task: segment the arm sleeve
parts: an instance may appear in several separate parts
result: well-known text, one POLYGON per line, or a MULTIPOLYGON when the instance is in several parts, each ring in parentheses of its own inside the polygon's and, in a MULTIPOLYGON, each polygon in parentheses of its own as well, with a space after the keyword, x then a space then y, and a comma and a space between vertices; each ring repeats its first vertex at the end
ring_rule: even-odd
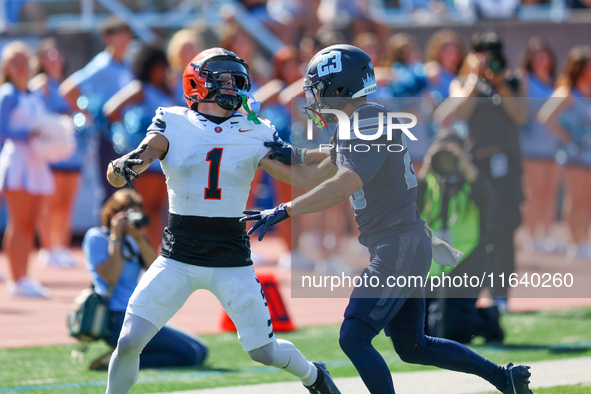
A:
POLYGON ((361 179, 364 185, 370 182, 378 173, 388 157, 388 153, 385 147, 377 152, 365 152, 364 148, 354 149, 358 145, 363 145, 364 147, 368 144, 364 144, 359 140, 350 140, 347 150, 340 148, 340 152, 342 156, 342 160, 338 165, 349 169, 355 172, 361 179))
POLYGON ((15 140, 28 140, 30 132, 29 128, 18 128, 11 125, 10 119, 10 115, 17 105, 17 98, 15 92, 13 91, 2 95, 0 98, 0 134, 2 141, 9 138, 15 140))

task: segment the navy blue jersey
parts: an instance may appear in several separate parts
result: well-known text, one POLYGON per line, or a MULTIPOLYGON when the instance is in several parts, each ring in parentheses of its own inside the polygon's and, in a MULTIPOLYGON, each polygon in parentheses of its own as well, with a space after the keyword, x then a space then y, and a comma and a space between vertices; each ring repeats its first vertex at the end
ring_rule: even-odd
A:
MULTIPOLYGON (((415 202, 417 193, 417 182, 411 160, 408 153, 406 139, 401 130, 393 130, 391 140, 387 139, 386 130, 387 108, 376 104, 367 104, 357 109, 359 130, 363 134, 368 135, 375 134, 378 128, 379 112, 383 114, 383 135, 375 140, 369 141, 357 139, 352 131, 350 140, 338 141, 337 165, 354 171, 362 179, 363 187, 354 193, 350 198, 360 233, 359 241, 366 246, 392 235, 413 231, 424 226, 415 202)), ((353 131, 353 113, 350 118, 353 131)), ((338 136, 338 130, 334 135, 338 136)))

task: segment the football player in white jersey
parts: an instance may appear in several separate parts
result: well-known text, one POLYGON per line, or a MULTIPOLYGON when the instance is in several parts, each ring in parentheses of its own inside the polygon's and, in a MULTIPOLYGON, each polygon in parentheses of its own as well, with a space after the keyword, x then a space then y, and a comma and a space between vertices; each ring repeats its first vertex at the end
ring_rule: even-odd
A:
POLYGON ((246 103, 246 93, 250 89, 249 68, 245 61, 226 49, 214 48, 199 53, 187 66, 183 76, 183 86, 188 107, 159 108, 145 138, 138 149, 112 162, 107 171, 107 179, 114 187, 133 186, 131 180, 159 158, 166 178, 169 198, 169 222, 164 231, 161 254, 141 279, 129 302, 123 327, 109 366, 107 394, 127 393, 137 379, 140 352, 161 327, 178 311, 193 292, 199 289, 207 289, 215 295, 235 324, 241 345, 254 361, 284 369, 299 378, 310 393, 334 394, 339 392, 322 362, 309 362, 290 342, 275 338, 266 301, 252 267, 249 239, 245 232, 245 224, 238 222, 245 207, 255 170, 260 166, 276 178, 303 187, 313 187, 326 177, 330 167, 302 166, 299 170, 269 158, 270 150, 263 143, 277 138, 274 128, 267 120, 259 120, 246 103), (249 116, 236 112, 243 102, 249 116))

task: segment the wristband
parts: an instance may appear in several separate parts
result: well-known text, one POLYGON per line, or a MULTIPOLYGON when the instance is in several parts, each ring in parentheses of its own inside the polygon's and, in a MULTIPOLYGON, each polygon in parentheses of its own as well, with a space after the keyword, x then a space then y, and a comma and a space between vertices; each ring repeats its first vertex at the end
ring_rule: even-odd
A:
POLYGON ((301 156, 300 154, 301 160, 301 164, 306 164, 305 161, 305 156, 307 149, 305 148, 304 147, 301 151, 301 156))
POLYGON ((115 244, 121 243, 122 242, 121 238, 116 238, 118 237, 113 234, 112 233, 109 237, 109 242, 115 244))

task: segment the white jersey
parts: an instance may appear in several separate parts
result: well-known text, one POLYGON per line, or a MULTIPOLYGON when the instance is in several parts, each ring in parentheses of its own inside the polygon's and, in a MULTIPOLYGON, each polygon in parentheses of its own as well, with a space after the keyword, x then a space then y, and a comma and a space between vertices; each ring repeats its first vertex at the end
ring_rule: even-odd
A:
POLYGON ((180 215, 212 217, 240 217, 246 206, 252 180, 259 163, 270 150, 262 144, 277 138, 275 130, 269 121, 263 119, 261 124, 256 124, 240 113, 236 113, 231 117, 219 125, 207 119, 197 112, 183 107, 157 108, 152 124, 148 129, 148 133, 160 133, 170 142, 165 158, 161 160, 161 165, 166 178, 169 202, 169 212, 180 215))

